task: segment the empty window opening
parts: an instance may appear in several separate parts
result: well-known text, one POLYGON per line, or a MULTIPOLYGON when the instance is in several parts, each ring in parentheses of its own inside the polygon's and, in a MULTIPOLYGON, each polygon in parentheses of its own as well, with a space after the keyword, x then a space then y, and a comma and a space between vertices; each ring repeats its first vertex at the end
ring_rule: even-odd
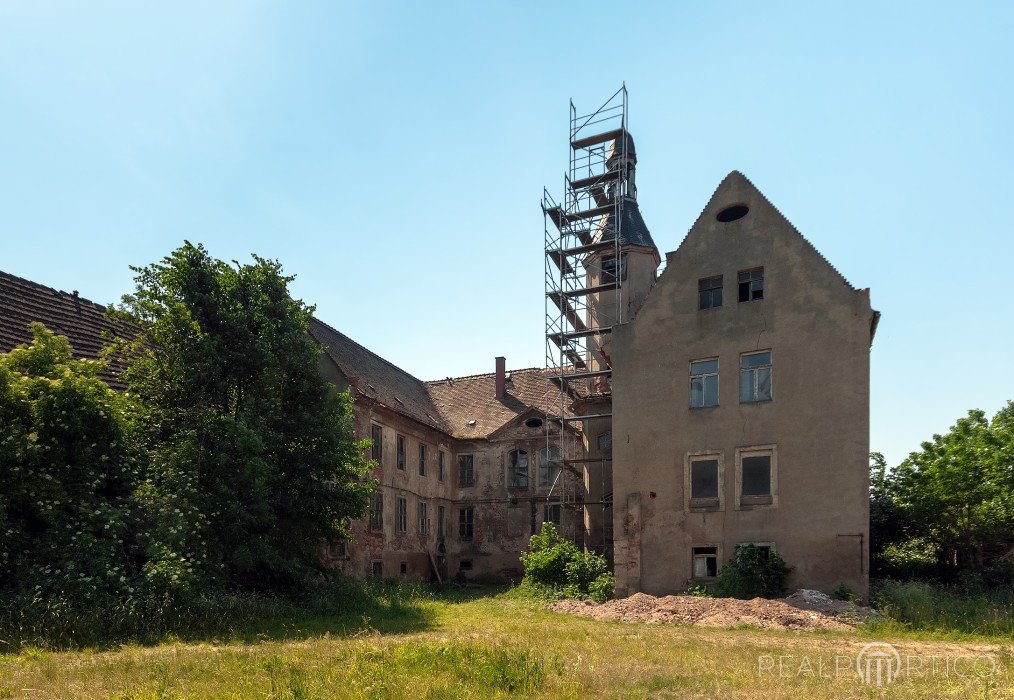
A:
POLYGON ((383 575, 383 566, 381 561, 372 561, 372 574, 374 577, 381 578, 383 575))
POLYGON ((459 537, 464 540, 469 540, 473 538, 474 534, 474 507, 459 508, 459 537))
MULTIPOLYGON (((601 260, 601 283, 615 282, 617 279, 617 258, 614 256, 604 256, 601 260)), ((627 258, 626 253, 621 253, 620 260, 619 280, 627 280, 627 258)))
POLYGON ((767 401, 772 399, 772 363, 770 350, 761 352, 744 354, 741 356, 740 391, 740 399, 742 403, 767 401))
POLYGON ((528 453, 523 450, 512 450, 508 455, 508 488, 514 490, 527 490, 529 487, 529 460, 528 453))
POLYGON ((561 524, 562 512, 561 504, 545 504, 543 511, 543 522, 551 523, 558 527, 561 524))
POLYGON ((704 278, 699 280, 699 310, 722 307, 723 282, 723 277, 719 275, 712 277, 704 278))
POLYGON ((459 566, 460 570, 465 571, 471 571, 473 568, 473 564, 471 559, 464 559, 459 562, 459 566))
POLYGON ((400 563, 400 573, 403 574, 407 574, 408 572, 408 563, 403 561, 401 562, 400 563))
POLYGON ((382 463, 383 451, 383 430, 381 426, 374 424, 371 429, 371 438, 372 442, 371 451, 371 458, 379 463, 378 464, 382 463))
POLYGON ((371 495, 370 520, 370 529, 375 532, 383 532, 383 494, 380 492, 376 492, 371 495))
POLYGON ((718 212, 716 218, 719 222, 726 223, 738 220, 746 216, 749 211, 749 207, 741 204, 737 204, 725 208, 718 212))
POLYGON ((719 405, 719 359, 713 359, 692 361, 690 368, 690 408, 701 408, 719 405))
POLYGON ((693 575, 693 579, 710 579, 717 577, 718 565, 717 547, 692 547, 693 575))
POLYGON ((553 486, 557 483, 561 470, 558 462, 560 457, 559 448, 554 447, 550 448, 544 448, 540 451, 539 470, 539 485, 544 487, 553 486))
POLYGON ((715 457, 704 457, 700 458, 693 458, 690 463, 690 506, 695 507, 717 507, 720 503, 719 478, 719 460, 715 457))
POLYGON ((742 271, 738 273, 738 298, 739 302, 745 302, 764 299, 764 267, 759 267, 749 270, 742 271))
POLYGON ((474 461, 474 455, 460 455, 458 461, 458 476, 459 486, 471 486, 475 484, 474 461))
POLYGON ((525 420, 525 426, 529 428, 541 428, 543 425, 543 419, 535 417, 525 420))
POLYGON ((398 435, 397 438, 397 468, 400 470, 406 470, 406 440, 404 436, 398 435))
POLYGON ((396 529, 398 533, 406 533, 408 520, 407 513, 407 499, 399 497, 397 498, 396 519, 396 529))

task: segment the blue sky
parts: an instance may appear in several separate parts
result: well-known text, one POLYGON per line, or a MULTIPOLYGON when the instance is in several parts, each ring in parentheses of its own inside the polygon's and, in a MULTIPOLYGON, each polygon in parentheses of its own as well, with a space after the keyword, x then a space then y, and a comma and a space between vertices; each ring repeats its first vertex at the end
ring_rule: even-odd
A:
POLYGON ((0 269, 105 303, 132 289, 130 266, 155 261, 185 239, 204 242, 220 259, 242 259, 252 252, 279 259, 298 277, 293 287, 326 321, 423 379, 491 371, 499 353, 515 368, 544 364, 541 187, 559 190, 565 163, 568 98, 590 109, 626 81, 639 156, 638 193, 645 218, 662 252, 675 248, 725 173, 737 168, 745 173, 856 286, 872 288, 873 303, 884 315, 872 354, 872 444, 894 463, 974 406, 993 413, 1014 395, 1010 348, 1014 345, 1014 181, 1010 174, 1014 143, 1014 3, 618 3, 60 2, 3 0, 0 11, 0 269))

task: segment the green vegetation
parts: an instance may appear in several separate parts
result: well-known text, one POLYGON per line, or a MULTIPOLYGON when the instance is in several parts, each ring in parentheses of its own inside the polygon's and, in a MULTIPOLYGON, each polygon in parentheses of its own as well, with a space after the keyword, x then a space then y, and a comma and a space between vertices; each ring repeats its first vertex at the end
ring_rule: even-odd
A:
POLYGON ((717 596, 744 599, 750 599, 758 597, 773 598, 781 596, 786 592, 788 576, 792 570, 777 553, 770 549, 763 549, 751 544, 737 546, 732 557, 720 570, 714 584, 714 592, 717 596))
POLYGON ((541 532, 532 536, 528 550, 520 555, 525 572, 523 585, 526 589, 544 596, 595 600, 602 603, 614 596, 614 581, 605 558, 594 553, 580 551, 574 543, 561 537, 552 523, 543 523, 541 532))
MULTIPOLYGON (((258 620, 252 614, 224 634, 195 635, 152 647, 129 645, 109 651, 83 650, 55 652, 40 648, 23 648, 20 653, 0 656, 0 697, 21 697, 27 687, 38 697, 187 698, 492 698, 515 697, 576 698, 720 697, 727 698, 808 697, 814 699, 880 697, 885 694, 863 683, 852 668, 834 676, 835 655, 851 657, 871 641, 889 641, 902 653, 929 656, 971 652, 949 641, 928 641, 918 633, 884 626, 852 632, 806 633, 738 628, 733 630, 663 624, 610 623, 549 612, 542 602, 512 591, 509 596, 488 590, 453 590, 440 594, 383 584, 359 594, 376 599, 378 604, 331 614, 321 609, 289 603, 258 620), (784 657, 784 672, 759 661, 784 657)), ((1009 668, 1014 659, 1003 645, 980 638, 974 642, 975 653, 995 657, 1001 671, 997 676, 942 674, 898 679, 886 694, 897 697, 1005 697, 1014 692, 1009 668)))
POLYGON ((871 604, 886 615, 886 626, 953 636, 968 635, 1014 638, 1014 588, 971 591, 960 587, 913 581, 907 582, 886 580, 876 584, 871 596, 871 604))

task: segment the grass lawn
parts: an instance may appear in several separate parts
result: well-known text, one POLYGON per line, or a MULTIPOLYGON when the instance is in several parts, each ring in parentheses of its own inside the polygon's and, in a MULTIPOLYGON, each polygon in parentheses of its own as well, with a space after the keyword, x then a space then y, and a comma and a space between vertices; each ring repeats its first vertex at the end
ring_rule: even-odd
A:
POLYGON ((850 633, 808 633, 601 622, 549 612, 537 601, 493 590, 418 595, 376 607, 368 614, 260 621, 219 640, 170 640, 155 646, 128 645, 108 650, 45 651, 30 647, 0 657, 0 698, 368 698, 603 697, 839 698, 844 697, 1014 697, 1014 642, 1010 638, 964 637, 908 632, 887 624, 850 633), (856 653, 873 640, 891 642, 909 665, 898 679, 881 689, 863 682, 854 669, 856 653), (977 674, 972 659, 989 655, 993 661, 979 660, 977 674))

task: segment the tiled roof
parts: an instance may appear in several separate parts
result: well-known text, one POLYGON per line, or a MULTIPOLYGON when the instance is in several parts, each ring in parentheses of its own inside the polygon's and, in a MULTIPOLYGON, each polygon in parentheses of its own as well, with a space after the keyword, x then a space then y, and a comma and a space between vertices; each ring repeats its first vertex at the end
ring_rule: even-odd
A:
POLYGON ((426 382, 429 392, 449 429, 451 435, 460 439, 482 439, 533 407, 553 415, 560 414, 561 393, 550 380, 557 370, 531 368, 509 371, 507 375, 505 401, 498 401, 495 396, 495 374, 491 373, 426 382))
MULTIPOLYGON (((98 359, 100 350, 108 344, 103 334, 114 331, 114 323, 104 315, 107 308, 76 295, 58 290, 0 271, 0 352, 7 352, 19 345, 31 342, 30 322, 40 322, 56 334, 66 336, 70 342, 75 358, 98 359)), ((122 367, 112 362, 101 377, 115 388, 125 388, 121 379, 122 367)))
POLYGON ((425 383, 364 347, 320 320, 313 317, 310 323, 310 333, 323 348, 326 354, 353 383, 357 392, 417 421, 444 432, 449 432, 428 392, 425 383))
MULTIPOLYGON (((642 216, 636 200, 630 197, 624 197, 620 202, 621 238, 621 245, 633 245, 651 248, 657 248, 642 216)), ((593 239, 597 241, 611 241, 615 239, 615 227, 613 221, 613 214, 609 213, 599 219, 593 239)))

